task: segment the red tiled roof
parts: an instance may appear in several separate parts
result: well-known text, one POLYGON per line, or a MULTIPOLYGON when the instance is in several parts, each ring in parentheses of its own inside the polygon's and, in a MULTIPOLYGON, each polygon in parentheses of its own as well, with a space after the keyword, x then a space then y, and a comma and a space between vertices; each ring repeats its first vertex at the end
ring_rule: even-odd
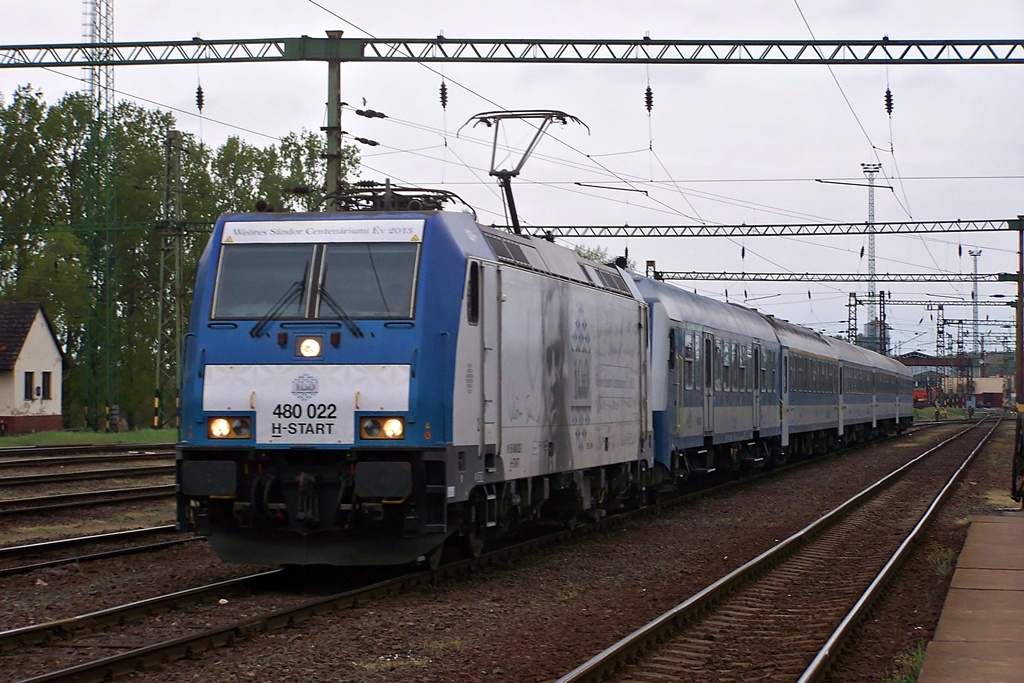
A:
POLYGON ((5 371, 13 370, 16 361, 25 342, 37 312, 41 309, 41 304, 37 302, 29 303, 0 303, 0 370, 5 371))

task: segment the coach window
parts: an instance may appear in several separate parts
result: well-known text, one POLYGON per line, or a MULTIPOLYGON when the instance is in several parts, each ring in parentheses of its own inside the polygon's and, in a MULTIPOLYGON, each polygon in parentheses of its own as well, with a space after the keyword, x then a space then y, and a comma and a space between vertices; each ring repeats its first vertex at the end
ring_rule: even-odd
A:
POLYGON ((731 346, 732 362, 732 382, 733 390, 739 390, 743 387, 740 382, 740 365, 739 346, 737 343, 733 342, 731 346))
POLYGON ((722 339, 715 339, 715 354, 714 363, 715 367, 714 390, 717 391, 721 390, 723 386, 723 360, 722 339))
POLYGON ((768 352, 763 350, 759 350, 756 352, 758 355, 758 370, 757 377, 755 380, 758 384, 759 388, 762 392, 767 390, 767 364, 768 352))
POLYGON ((732 372, 731 345, 729 341, 723 342, 722 357, 722 389, 725 391, 730 391, 732 386, 731 376, 732 372))
POLYGON ((685 336, 684 361, 684 385, 686 389, 694 389, 694 369, 696 360, 695 355, 695 337, 693 331, 686 331, 685 336))
POLYGON ((749 349, 746 345, 740 345, 738 353, 739 355, 738 359, 739 371, 738 383, 740 391, 749 391, 747 368, 747 361, 749 349))
POLYGON ((472 262, 470 266, 469 280, 466 293, 467 305, 467 320, 469 324, 474 325, 478 324, 479 316, 480 286, 479 277, 480 265, 476 262, 472 262))
POLYGON ((675 328, 670 328, 668 338, 668 367, 670 371, 675 371, 676 344, 676 332, 675 328))

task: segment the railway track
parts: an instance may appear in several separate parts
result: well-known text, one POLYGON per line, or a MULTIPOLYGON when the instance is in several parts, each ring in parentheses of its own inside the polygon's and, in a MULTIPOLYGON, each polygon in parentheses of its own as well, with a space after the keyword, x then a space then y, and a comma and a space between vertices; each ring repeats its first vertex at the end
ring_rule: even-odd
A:
POLYGON ((0 499, 0 517, 50 512, 75 508, 135 501, 168 498, 174 495, 175 484, 144 486, 64 494, 4 499, 0 499))
MULTIPOLYGON (((240 584, 238 595, 252 593, 253 599, 243 603, 222 592, 233 587, 220 585, 164 596, 140 603, 104 610, 100 615, 83 615, 33 627, 31 631, 0 633, 0 651, 8 652, 7 662, 24 676, 23 681, 105 681, 143 669, 160 666, 262 633, 300 624, 313 616, 361 604, 387 595, 400 593, 424 584, 454 579, 475 571, 534 553, 584 534, 604 531, 642 516, 657 515, 663 510, 757 480, 753 478, 709 489, 687 497, 607 519, 600 523, 563 531, 495 550, 477 559, 445 562, 436 571, 416 571, 394 578, 327 595, 301 599, 290 595, 289 605, 283 606, 269 599, 264 587, 240 584), (152 613, 185 605, 214 601, 206 606, 200 615, 180 620, 209 625, 204 628, 179 629, 170 634, 162 625, 154 626, 152 613), (238 618, 231 618, 222 599, 244 614, 238 618), (64 659, 56 659, 46 644, 58 644, 64 659), (128 634, 114 624, 136 624, 128 634), (67 652, 77 653, 75 662, 67 662, 67 652), (186 599, 185 593, 207 597, 186 599), (142 632, 153 636, 142 643, 142 632)), ((165 615, 161 624, 179 620, 165 615)), ((292 578, 291 585, 306 585, 292 578)), ((275 572, 266 576, 284 576, 275 572)))
POLYGON ((176 533, 174 525, 163 525, 154 527, 135 529, 13 546, 0 547, 0 563, 6 564, 21 561, 25 564, 11 564, 0 568, 0 577, 15 575, 61 565, 155 551, 193 541, 201 540, 201 537, 187 536, 176 533), (74 550, 86 546, 103 546, 124 543, 133 544, 112 549, 81 553, 74 550), (138 544, 137 541, 174 533, 174 538, 138 544), (58 552, 60 557, 49 557, 58 552))
POLYGON ((173 460, 174 454, 173 450, 162 450, 158 451, 131 451, 127 453, 113 453, 80 455, 28 456, 10 457, 0 450, 0 470, 23 469, 58 466, 62 467, 98 463, 111 463, 153 460, 163 461, 173 460))
POLYGON ((805 682, 819 679, 829 668, 847 635, 893 575, 915 541, 950 494, 968 463, 985 443, 995 426, 968 449, 957 448, 975 427, 971 427, 937 445, 803 529, 560 678, 559 683, 611 680, 631 681, 698 680, 780 680, 805 682))
POLYGON ((25 458, 71 456, 93 454, 102 454, 164 452, 173 454, 175 444, 163 443, 153 444, 110 444, 63 446, 0 447, 0 458, 25 458))
POLYGON ((174 473, 175 469, 174 465, 159 466, 143 466, 112 468, 107 468, 69 472, 0 477, 0 489, 7 487, 37 486, 44 484, 59 484, 107 479, 117 479, 169 475, 174 473))

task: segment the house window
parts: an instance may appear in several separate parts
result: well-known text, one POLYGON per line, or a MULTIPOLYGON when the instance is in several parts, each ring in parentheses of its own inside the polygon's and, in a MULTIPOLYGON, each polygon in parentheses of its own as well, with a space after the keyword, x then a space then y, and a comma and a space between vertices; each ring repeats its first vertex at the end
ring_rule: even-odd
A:
POLYGON ((52 400, 52 372, 43 372, 41 377, 42 383, 42 400, 52 400))
POLYGON ((34 400, 34 372, 24 372, 24 400, 29 401, 34 400))

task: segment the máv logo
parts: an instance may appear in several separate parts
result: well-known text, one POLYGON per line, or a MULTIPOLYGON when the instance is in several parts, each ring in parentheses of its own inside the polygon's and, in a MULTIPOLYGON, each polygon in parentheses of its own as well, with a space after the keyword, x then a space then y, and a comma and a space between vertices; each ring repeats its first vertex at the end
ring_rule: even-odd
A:
POLYGON ((318 394, 319 390, 318 379, 307 373, 305 373, 292 380, 292 394, 297 398, 304 401, 312 398, 318 394))

